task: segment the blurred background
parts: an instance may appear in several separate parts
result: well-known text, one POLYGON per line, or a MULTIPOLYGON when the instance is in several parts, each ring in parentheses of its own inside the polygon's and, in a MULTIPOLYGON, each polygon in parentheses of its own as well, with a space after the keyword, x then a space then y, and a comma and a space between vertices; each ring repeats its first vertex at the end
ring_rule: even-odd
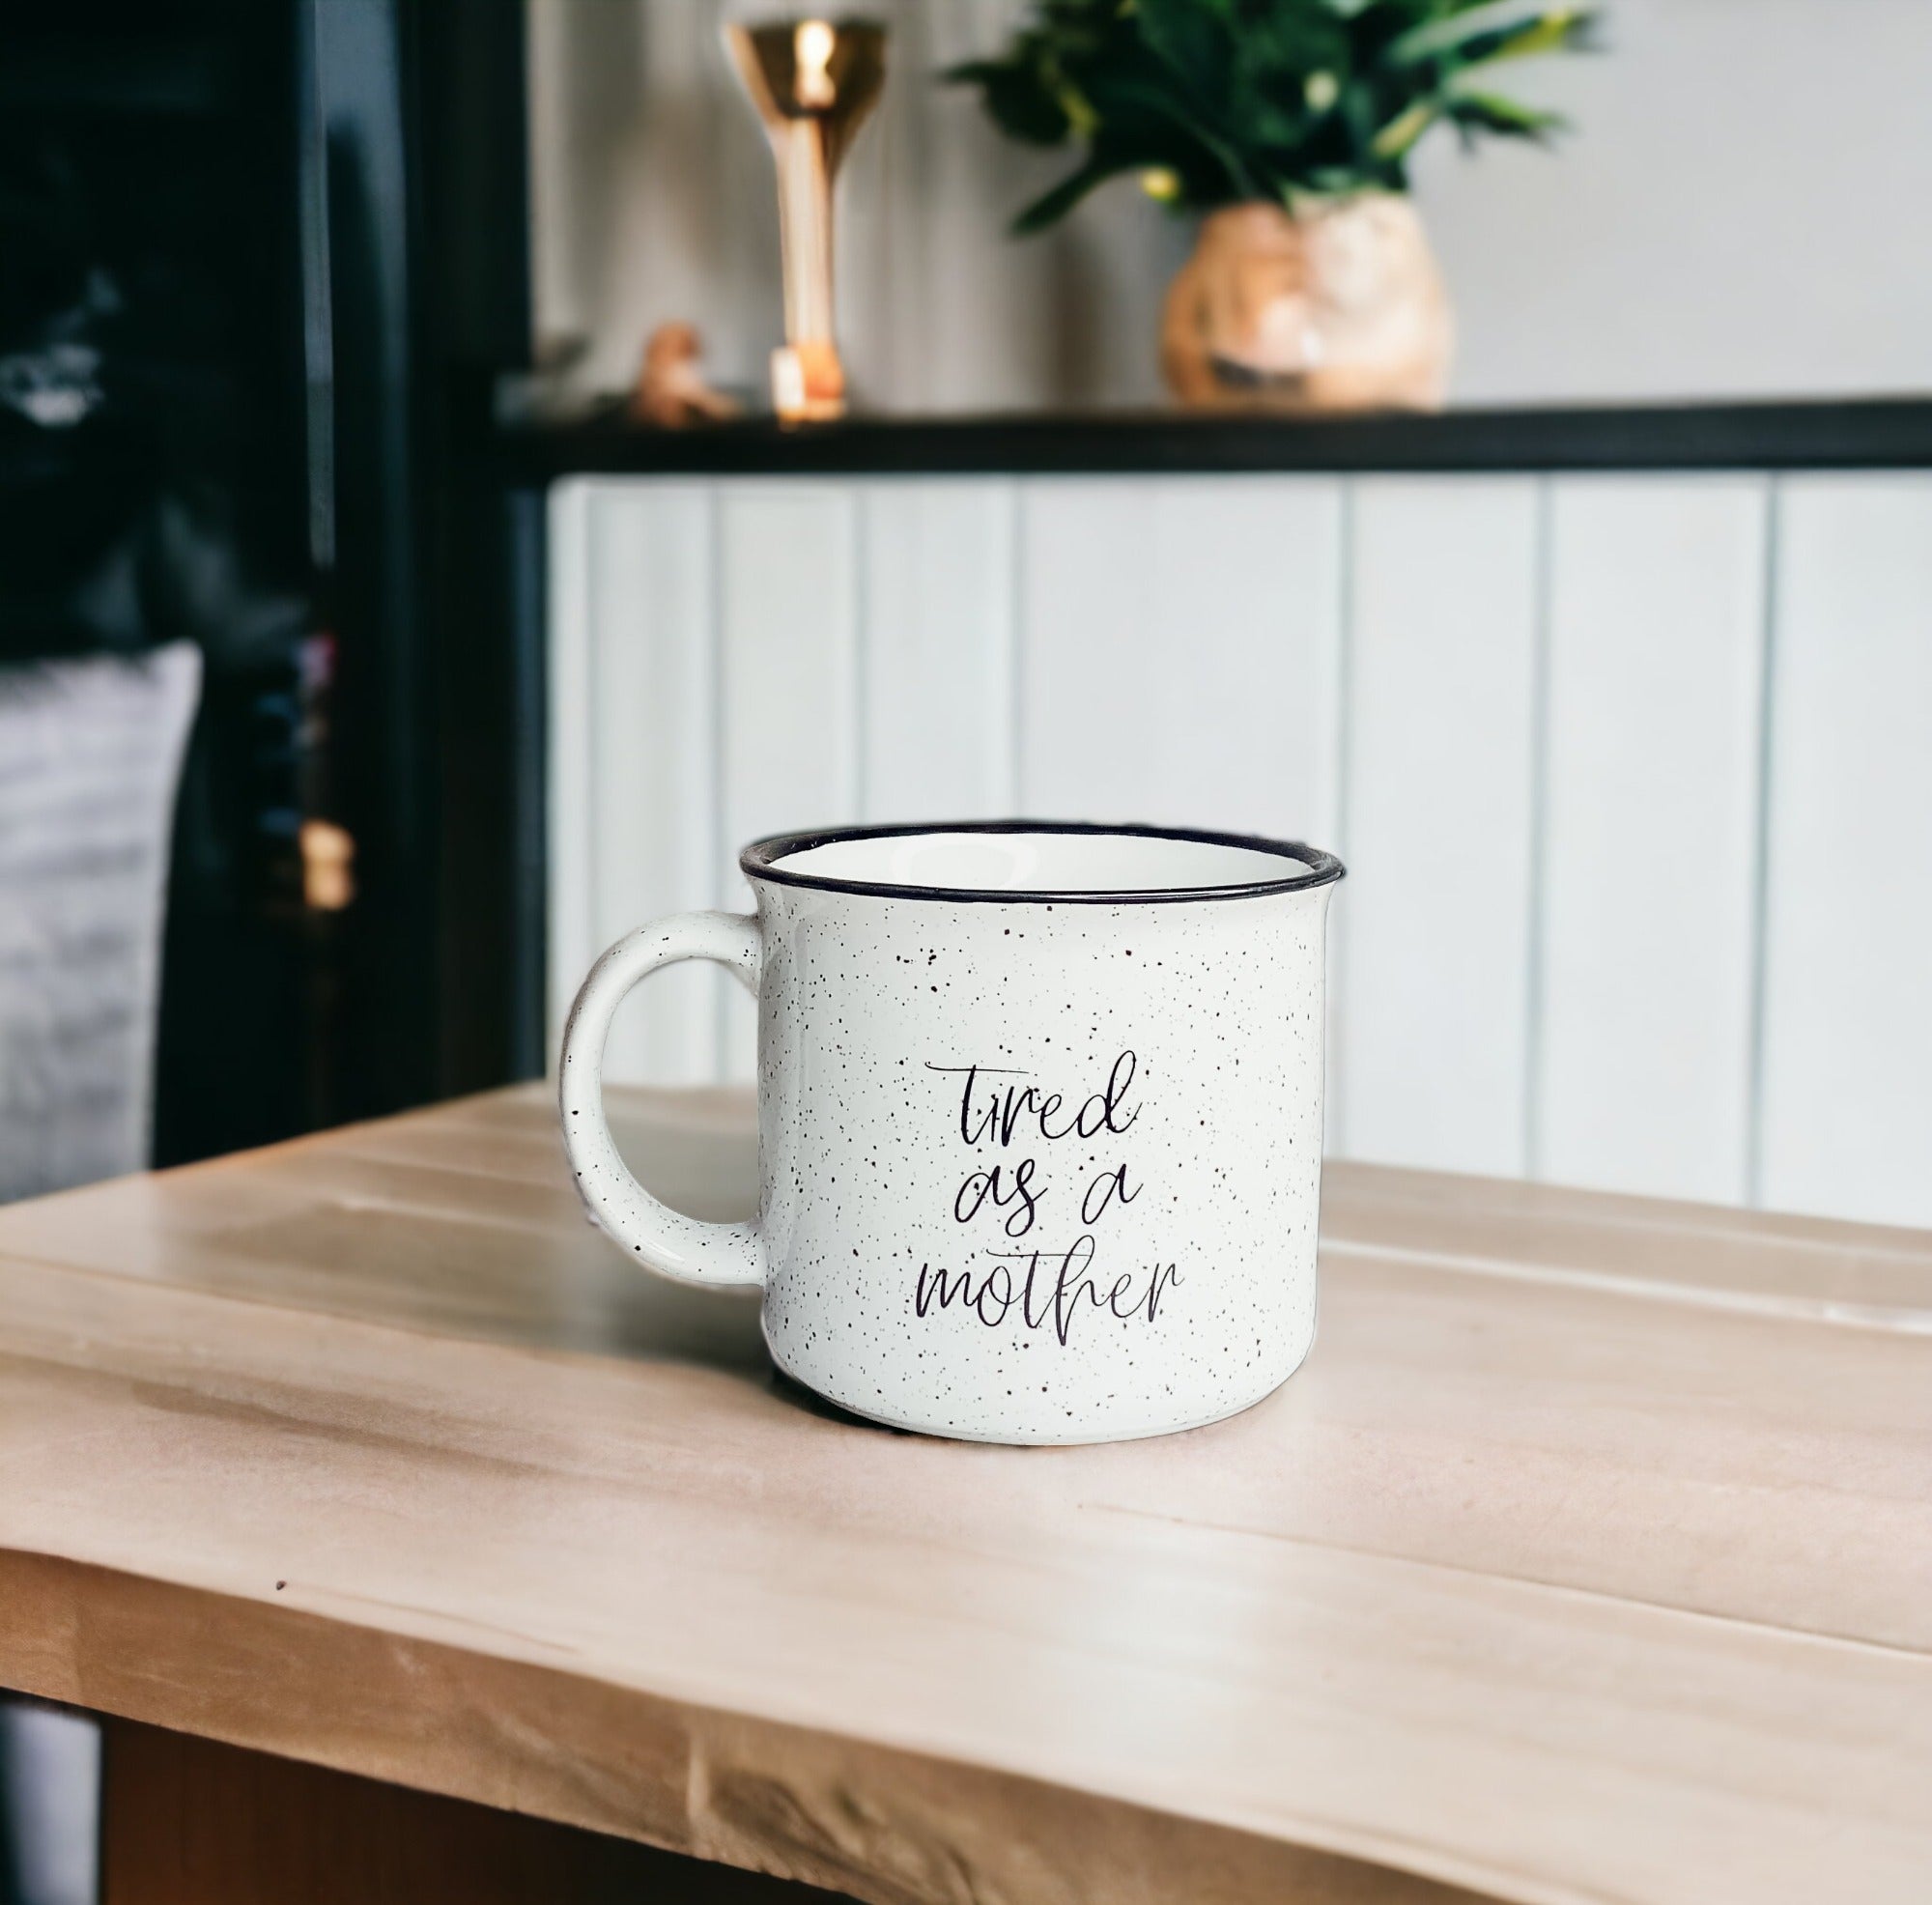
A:
MULTIPOLYGON (((1332 937, 1330 1150, 1354 1157, 1914 1225, 1932 1218, 1932 257, 1921 208, 1932 192, 1932 43, 1921 0, 1613 0, 1601 12, 1446 0, 879 0, 854 20, 747 0, 22 0, 0 13, 0 1199, 175 1164, 543 1072, 575 985, 601 946, 660 911, 746 902, 734 852, 755 834, 820 823, 1026 814, 1184 822, 1310 839, 1350 863, 1332 937), (817 317, 810 261, 836 170, 836 324, 817 317)), ((0 1709, 0 1898, 61 1905, 94 1897, 89 1728, 65 1714, 0 1709)), ((650 1085, 749 1079, 753 1020, 717 973, 680 969, 625 1004, 610 1075, 650 1085)))
MULTIPOLYGON (((1932 145, 1913 126, 1932 63, 1922 14, 1907 0, 1607 0, 1591 51, 1507 62, 1477 78, 1569 120, 1551 148, 1502 139, 1466 153, 1449 127, 1417 140, 1409 176, 1460 321, 1450 392, 1458 405, 1617 403, 1922 392, 1932 378, 1932 256, 1912 229, 1912 206, 1932 189, 1932 145)), ((1008 219, 1070 167, 1066 154, 997 137, 972 89, 936 83, 937 72, 1000 50, 1024 0, 902 0, 860 10, 889 25, 890 80, 843 172, 840 341, 856 388, 895 412, 1144 405, 1164 400, 1155 337, 1165 288, 1194 242, 1193 220, 1161 215, 1129 175, 1047 235, 1014 243, 1008 219)), ((720 46, 720 20, 785 14, 753 0, 530 0, 529 45, 533 320, 553 348, 582 347, 577 381, 606 390, 629 384, 643 336, 668 319, 700 323, 720 382, 756 382, 778 320, 780 255, 769 159, 747 130, 743 93, 720 46)), ((1485 23, 1535 12, 1492 6, 1468 11, 1485 23)))

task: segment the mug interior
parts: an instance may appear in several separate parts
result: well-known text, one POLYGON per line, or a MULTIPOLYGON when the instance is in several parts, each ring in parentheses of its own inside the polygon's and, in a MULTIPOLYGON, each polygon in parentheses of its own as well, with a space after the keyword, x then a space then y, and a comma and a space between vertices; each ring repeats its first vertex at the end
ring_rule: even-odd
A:
POLYGON ((861 829, 777 838, 755 843, 741 857, 745 872, 785 883, 877 893, 961 897, 1068 899, 1236 896, 1324 884, 1342 873, 1332 857, 1300 844, 1189 830, 1002 822, 904 829, 861 829))

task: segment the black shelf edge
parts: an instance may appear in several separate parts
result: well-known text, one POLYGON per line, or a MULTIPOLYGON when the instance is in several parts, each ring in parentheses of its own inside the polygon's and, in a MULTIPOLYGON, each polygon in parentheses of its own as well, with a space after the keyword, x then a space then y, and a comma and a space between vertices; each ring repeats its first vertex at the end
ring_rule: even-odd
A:
POLYGON ((866 418, 789 431, 763 420, 668 431, 633 426, 612 415, 567 423, 500 425, 488 435, 487 452, 507 481, 536 484, 572 474, 1147 474, 1236 472, 1420 472, 1895 469, 1932 468, 1932 398, 1854 401, 1462 412, 1312 419, 1202 416, 1166 413, 866 418))

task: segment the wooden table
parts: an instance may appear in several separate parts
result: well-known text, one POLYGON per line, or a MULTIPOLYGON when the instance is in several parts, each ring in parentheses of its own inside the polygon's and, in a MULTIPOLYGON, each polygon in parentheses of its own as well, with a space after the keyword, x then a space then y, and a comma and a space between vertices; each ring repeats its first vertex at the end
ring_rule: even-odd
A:
MULTIPOLYGON (((109 1899, 346 1896, 209 1871, 277 1809, 310 1818, 259 1858, 335 1868, 379 1803, 404 1849, 440 1817, 444 1854, 504 1809, 887 1901, 1583 1900, 1698 1904, 1932 1899, 1932 1238, 1902 1233, 1359 1167, 1332 1167, 1326 1188, 1321 1337, 1306 1370, 1247 1416, 1160 1442, 1058 1451, 949 1445, 842 1420, 772 1376, 750 1303, 649 1281, 583 1223, 566 1181, 544 1091, 531 1087, 168 1175, 125 1180, 0 1211, 0 1684, 124 1718, 110 1753, 109 1899), (469 1815, 395 1786, 500 1809, 469 1815)), ((698 1215, 741 1214, 753 1195, 749 1109, 737 1096, 635 1094, 615 1108, 640 1174, 698 1215)), ((417 1843, 354 1890, 407 1897, 417 1843)), ((517 1860, 500 1834, 478 1862, 512 1896, 517 1860)))

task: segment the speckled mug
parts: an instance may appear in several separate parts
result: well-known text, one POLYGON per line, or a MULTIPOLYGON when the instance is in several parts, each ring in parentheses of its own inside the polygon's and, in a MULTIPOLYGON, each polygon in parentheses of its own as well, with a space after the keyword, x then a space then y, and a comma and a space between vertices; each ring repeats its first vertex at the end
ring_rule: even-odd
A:
POLYGON ((763 1332, 776 1362, 800 1382, 858 1415, 939 1436, 1014 1443, 1064 1443, 1152 1436, 1211 1422, 1253 1406, 1294 1372, 1313 1340, 1322 1112, 1325 913, 1340 863, 1304 845, 1190 830, 1015 822, 849 829, 766 839, 742 854, 757 914, 693 913, 647 924, 603 954, 575 1001, 561 1048, 560 1105, 564 1139, 587 1210, 614 1240, 649 1268, 693 1284, 763 1286, 763 1332), (616 1004, 647 973, 690 957, 720 960, 758 997, 761 1201, 755 1224, 708 1224, 672 1212, 636 1183, 612 1145, 601 1105, 600 1060, 616 1004))

